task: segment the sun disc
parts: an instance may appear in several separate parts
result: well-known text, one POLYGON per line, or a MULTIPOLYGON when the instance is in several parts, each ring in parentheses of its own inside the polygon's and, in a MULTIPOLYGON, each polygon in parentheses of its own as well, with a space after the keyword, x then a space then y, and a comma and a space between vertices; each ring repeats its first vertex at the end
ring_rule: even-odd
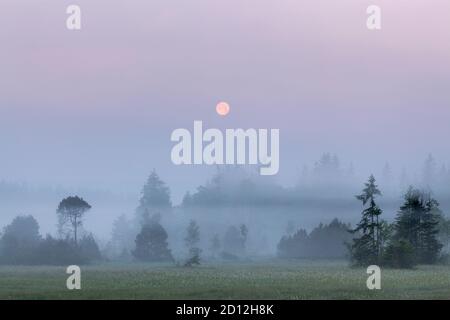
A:
POLYGON ((216 112, 221 116, 225 116, 229 113, 230 109, 230 107, 228 103, 224 102, 219 102, 216 106, 216 112))

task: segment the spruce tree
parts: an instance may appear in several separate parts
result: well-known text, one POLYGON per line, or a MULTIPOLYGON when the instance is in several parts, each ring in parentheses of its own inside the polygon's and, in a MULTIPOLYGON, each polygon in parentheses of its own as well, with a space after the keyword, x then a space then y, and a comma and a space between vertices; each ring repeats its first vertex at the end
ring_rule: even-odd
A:
POLYGON ((437 238, 439 231, 438 225, 441 212, 439 208, 439 203, 428 194, 416 189, 410 187, 405 196, 405 202, 400 208, 396 220, 396 229, 395 240, 404 240, 410 243, 414 251, 414 257, 418 263, 430 264, 435 263, 439 256, 442 245, 437 238))
POLYGON ((153 262, 174 261, 170 250, 168 246, 168 235, 166 231, 159 222, 153 221, 143 225, 140 233, 136 236, 135 245, 136 243, 135 249, 132 253, 136 260, 153 262))
POLYGON ((164 181, 162 181, 158 175, 154 169, 148 178, 146 183, 143 188, 141 193, 142 195, 139 204, 138 208, 136 210, 138 221, 140 224, 146 224, 144 214, 152 215, 158 213, 163 214, 167 212, 172 208, 172 204, 170 198, 170 190, 164 181))
POLYGON ((382 247, 381 246, 382 242, 381 235, 382 222, 380 218, 382 211, 375 202, 375 197, 382 194, 375 183, 375 179, 373 175, 371 175, 361 194, 355 197, 362 202, 364 208, 360 222, 357 224, 356 229, 349 231, 357 236, 350 246, 350 251, 352 262, 356 265, 378 264, 380 260, 382 247))

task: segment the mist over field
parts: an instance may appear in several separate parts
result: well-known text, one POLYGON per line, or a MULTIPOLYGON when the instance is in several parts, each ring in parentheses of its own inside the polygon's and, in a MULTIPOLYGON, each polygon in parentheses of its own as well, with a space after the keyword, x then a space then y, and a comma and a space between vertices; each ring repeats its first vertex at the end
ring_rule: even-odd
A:
MULTIPOLYGON (((341 162, 337 155, 325 152, 310 166, 305 165, 296 176, 296 183, 290 186, 282 185, 273 177, 260 176, 257 169, 249 166, 233 166, 215 167, 209 179, 187 191, 181 201, 176 202, 171 196, 168 200, 168 205, 161 208, 155 203, 148 203, 149 214, 161 214, 161 223, 168 232, 169 245, 175 256, 182 258, 185 254, 184 237, 189 221, 194 219, 200 227, 200 246, 209 256, 212 239, 216 236, 222 241, 229 227, 246 225, 249 230, 244 256, 276 256, 278 243, 284 235, 303 229, 309 232, 321 224, 328 224, 336 218, 352 227, 359 221, 362 206, 354 196, 359 193, 368 177, 357 173, 357 166, 352 162, 346 164, 341 162)), ((142 185, 132 192, 120 194, 105 190, 85 189, 71 189, 60 187, 35 187, 27 184, 2 181, 0 185, 0 209, 2 213, 0 221, 3 227, 19 215, 33 215, 37 220, 43 237, 47 232, 57 237, 57 207, 60 201, 67 196, 78 195, 87 201, 92 207, 85 216, 83 227, 85 233, 93 233, 101 249, 107 251, 112 242, 116 241, 113 229, 129 227, 127 238, 120 246, 125 246, 131 253, 139 228, 141 212, 140 208, 145 191, 144 185, 148 177, 144 176, 142 185)), ((409 172, 404 169, 399 172, 394 171, 387 161, 376 174, 378 185, 382 192, 378 205, 383 209, 383 218, 392 223, 403 200, 403 195, 411 185, 430 192, 439 202, 444 216, 449 217, 450 201, 450 192, 447 187, 450 180, 450 174, 444 163, 437 161, 431 154, 424 158, 420 172, 409 172)), ((316 250, 328 250, 325 246, 316 250)), ((171 186, 167 185, 169 196, 171 186)))

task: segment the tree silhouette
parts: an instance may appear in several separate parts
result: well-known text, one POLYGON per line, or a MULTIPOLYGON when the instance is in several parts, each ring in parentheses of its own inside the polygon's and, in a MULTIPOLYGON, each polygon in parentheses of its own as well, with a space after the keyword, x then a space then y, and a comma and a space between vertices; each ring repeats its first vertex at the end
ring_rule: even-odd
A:
POLYGON ((166 231, 159 222, 154 221, 143 225, 140 233, 136 236, 135 245, 135 249, 132 253, 134 257, 138 260, 143 261, 155 262, 174 261, 170 250, 168 247, 168 235, 166 231))
POLYGON ((11 264, 28 264, 34 257, 34 252, 39 244, 41 237, 39 233, 39 225, 32 215, 27 216, 19 216, 13 219, 12 223, 5 227, 2 237, 0 239, 0 262, 11 264))
POLYGON ((407 240, 414 250, 415 257, 418 263, 434 263, 438 258, 442 245, 437 238, 439 231, 439 222, 441 214, 439 207, 439 203, 428 194, 416 189, 410 187, 405 196, 405 202, 401 207, 396 219, 396 223, 395 227, 396 231, 395 238, 398 240, 407 240))
POLYGON ((146 223, 142 221, 142 215, 146 213, 151 214, 158 212, 162 213, 166 211, 171 208, 172 204, 170 198, 170 191, 165 182, 160 179, 155 170, 153 170, 148 178, 146 183, 143 188, 141 193, 142 195, 137 210, 138 218, 141 223, 146 223))
POLYGON ((74 241, 77 245, 77 238, 78 228, 82 226, 82 219, 84 215, 91 207, 87 202, 78 196, 73 197, 68 197, 62 200, 59 204, 57 209, 57 213, 59 216, 59 227, 61 230, 67 225, 71 228, 71 232, 72 232, 74 236, 74 241))
POLYGON ((355 229, 350 231, 360 237, 354 238, 350 248, 350 252, 353 263, 357 265, 374 264, 378 264, 381 257, 381 245, 382 241, 381 236, 381 222, 379 217, 382 213, 382 211, 375 202, 375 197, 382 194, 375 183, 375 179, 373 175, 371 175, 361 194, 355 197, 362 202, 364 208, 360 222, 357 225, 355 229))
POLYGON ((185 240, 186 247, 188 248, 189 253, 189 257, 185 264, 187 266, 197 265, 200 264, 200 259, 201 249, 197 247, 200 240, 200 236, 199 227, 197 223, 193 220, 191 220, 188 226, 187 230, 187 234, 185 240))

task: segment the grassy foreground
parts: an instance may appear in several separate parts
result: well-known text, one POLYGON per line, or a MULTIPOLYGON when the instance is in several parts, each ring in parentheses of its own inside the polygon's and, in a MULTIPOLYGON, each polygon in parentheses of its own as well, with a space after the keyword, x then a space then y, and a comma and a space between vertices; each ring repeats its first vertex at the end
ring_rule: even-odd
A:
POLYGON ((194 268, 187 268, 172 266, 134 264, 130 265, 122 265, 108 264, 82 267, 81 282, 82 289, 70 291, 66 289, 66 280, 68 276, 63 267, 12 267, 0 266, 0 299, 450 299, 450 266, 421 266, 414 270, 382 270, 382 290, 368 290, 366 286, 367 275, 365 269, 353 269, 348 267, 345 262, 298 261, 296 262, 266 262, 218 265, 205 265, 194 268))

